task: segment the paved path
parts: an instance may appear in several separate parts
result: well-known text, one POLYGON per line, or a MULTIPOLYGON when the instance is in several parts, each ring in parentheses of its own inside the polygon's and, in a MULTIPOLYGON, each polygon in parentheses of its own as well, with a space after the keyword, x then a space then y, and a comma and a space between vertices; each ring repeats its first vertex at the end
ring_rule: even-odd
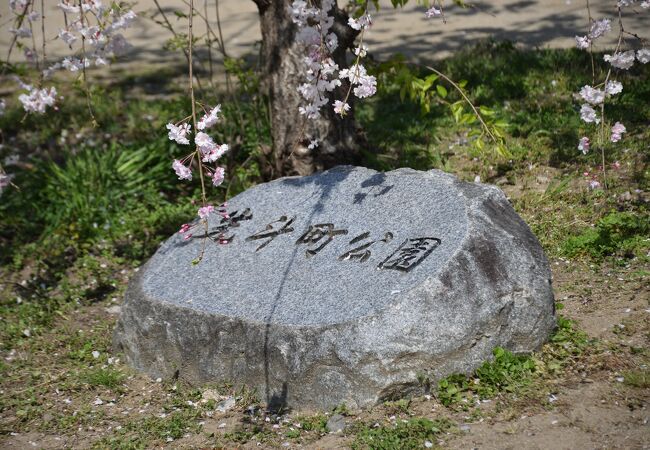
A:
MULTIPOLYGON (((380 58, 397 51, 419 60, 429 60, 446 56, 461 46, 489 37, 511 40, 526 47, 570 47, 575 45, 574 35, 586 33, 587 14, 584 0, 500 0, 475 2, 475 8, 465 9, 452 5, 445 9, 447 24, 440 19, 425 19, 423 7, 418 7, 413 0, 403 9, 393 10, 388 0, 381 0, 382 10, 372 15, 375 19, 367 40, 372 52, 380 58)), ((241 56, 254 49, 251 45, 261 40, 256 7, 251 0, 220 0, 222 27, 227 50, 235 56, 241 56)), ((154 0, 138 0, 135 9, 141 18, 125 35, 135 47, 127 59, 152 63, 183 59, 180 53, 171 55, 162 49, 163 43, 172 35, 150 19, 156 10, 154 0)), ((626 28, 645 34, 650 30, 650 12, 639 8, 639 15, 627 8, 625 15, 626 28)), ((8 4, 6 0, 0 3, 0 56, 5 59, 9 41, 8 4)), ((175 17, 173 10, 187 10, 184 0, 158 0, 179 31, 185 31, 186 21, 175 17)), ((46 0, 49 18, 46 22, 49 29, 46 34, 53 38, 62 24, 62 15, 58 11, 55 0, 46 0)), ((591 0, 594 17, 614 17, 616 0, 591 0)), ((67 49, 57 40, 48 44, 48 53, 55 56, 67 56, 67 49)), ((209 0, 208 17, 212 20, 216 19, 215 0, 209 0)), ((613 31, 601 44, 610 46, 615 36, 613 31)), ((199 22, 195 30, 201 35, 206 28, 199 22)), ((195 0, 202 11, 203 1, 195 0)))

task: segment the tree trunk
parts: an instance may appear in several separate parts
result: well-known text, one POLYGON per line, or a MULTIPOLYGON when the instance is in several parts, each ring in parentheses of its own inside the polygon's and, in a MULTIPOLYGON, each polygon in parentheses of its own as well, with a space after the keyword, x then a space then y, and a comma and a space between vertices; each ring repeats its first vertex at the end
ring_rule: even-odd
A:
MULTIPOLYGON (((274 176, 293 175, 306 175, 341 164, 353 164, 358 163, 363 140, 357 131, 354 119, 352 97, 347 101, 352 108, 343 119, 333 112, 332 103, 321 108, 321 118, 314 120, 301 115, 298 108, 305 103, 296 87, 305 82, 305 71, 303 63, 304 52, 295 40, 297 27, 292 21, 288 11, 291 0, 254 0, 258 7, 260 16, 262 39, 262 77, 270 99, 273 148, 274 176), (309 150, 308 145, 313 138, 321 141, 316 148, 309 150)), ((347 25, 348 15, 336 6, 334 14, 335 22, 332 29, 338 36, 339 47, 332 56, 341 69, 348 67, 346 60, 346 51, 353 43, 357 33, 347 25)), ((343 100, 349 86, 345 81, 342 86, 333 92, 333 98, 343 100)))

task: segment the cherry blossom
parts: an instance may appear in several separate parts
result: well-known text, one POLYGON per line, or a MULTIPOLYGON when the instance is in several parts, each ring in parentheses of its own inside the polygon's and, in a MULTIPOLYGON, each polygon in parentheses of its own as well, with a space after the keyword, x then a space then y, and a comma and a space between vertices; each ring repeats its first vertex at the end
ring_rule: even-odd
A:
POLYGON ((177 126, 172 123, 167 123, 166 127, 169 131, 168 135, 169 139, 175 141, 180 144, 187 145, 191 144, 187 136, 191 129, 191 125, 184 123, 178 126, 177 126))
POLYGON ((579 94, 582 99, 591 104, 596 105, 601 104, 605 98, 605 94, 602 90, 596 89, 589 85, 585 85, 580 91, 579 94))
POLYGON ((602 36, 611 31, 611 19, 602 19, 600 20, 593 21, 588 36, 592 41, 602 36))
POLYGON ((29 0, 10 0, 9 5, 11 9, 15 14, 20 15, 24 13, 26 9, 29 5, 29 0))
POLYGON ((579 141, 578 148, 583 154, 587 154, 589 150, 590 146, 590 141, 588 137, 582 137, 579 141))
POLYGON ((348 19, 348 25, 352 28, 356 30, 366 29, 370 27, 372 24, 371 16, 369 14, 365 14, 357 19, 351 18, 348 19))
POLYGON ((348 111, 350 110, 350 105, 345 102, 338 100, 337 99, 334 103, 334 111, 336 114, 343 115, 348 111))
POLYGON ((32 37, 32 32, 30 28, 26 27, 22 27, 17 29, 15 28, 10 28, 9 31, 10 33, 15 34, 17 38, 27 38, 32 37))
POLYGON ((48 106, 54 106, 57 98, 57 91, 55 87, 46 88, 40 89, 29 86, 24 86, 30 91, 26 94, 21 94, 18 99, 22 104, 25 111, 44 114, 48 106))
POLYGON ((212 183, 215 187, 221 185, 223 182, 225 178, 225 169, 222 167, 216 167, 213 173, 212 178, 212 183))
POLYGON ((179 180, 192 180, 192 174, 190 169, 184 165, 178 160, 174 160, 172 166, 176 174, 179 178, 179 180))
POLYGON ((602 19, 600 20, 596 20, 592 22, 589 33, 585 36, 575 36, 576 43, 578 48, 583 50, 589 48, 595 40, 601 37, 611 30, 611 19, 602 19))
POLYGON ((60 31, 58 35, 59 38, 69 46, 73 46, 72 45, 76 40, 77 42, 77 37, 72 33, 68 30, 60 29, 60 31))
POLYGON ((609 95, 615 95, 623 91, 623 84, 617 81, 608 81, 605 88, 605 92, 609 95))
POLYGON ((629 69, 633 65, 635 57, 635 52, 632 50, 628 51, 615 53, 614 55, 605 54, 604 59, 605 61, 610 63, 613 67, 625 70, 629 69))
POLYGON ((591 40, 586 36, 575 36, 575 37, 577 48, 583 50, 589 48, 591 44, 591 40))
POLYGON ((229 150, 229 147, 226 143, 221 145, 214 145, 205 151, 202 150, 203 157, 202 162, 215 162, 219 159, 229 150))
POLYGON ((198 132, 193 140, 202 153, 208 153, 216 145, 210 136, 204 132, 198 132))
POLYGON ((643 64, 647 64, 650 60, 650 49, 648 48, 643 48, 639 50, 638 50, 636 54, 637 60, 643 64))
POLYGON ((626 130, 625 126, 619 122, 616 122, 614 126, 612 127, 611 142, 615 143, 621 140, 622 136, 622 134, 627 131, 626 130))
POLYGON ((201 119, 197 124, 197 130, 203 130, 211 127, 218 122, 219 118, 219 114, 221 110, 221 105, 219 104, 212 109, 205 115, 201 119))
POLYGON ((442 14, 442 11, 434 6, 433 6, 425 12, 425 17, 427 18, 431 18, 439 16, 442 14))
POLYGON ((598 117, 596 112, 590 105, 586 104, 585 104, 581 106, 580 115, 581 115, 581 119, 586 122, 589 123, 595 122, 596 123, 600 123, 600 119, 598 117))
POLYGON ((215 210, 214 206, 208 204, 198 209, 198 215, 201 219, 205 219, 215 210))
POLYGON ((87 67, 90 65, 89 61, 86 59, 82 60, 72 57, 67 57, 62 61, 61 66, 71 72, 77 72, 83 69, 84 66, 87 67))

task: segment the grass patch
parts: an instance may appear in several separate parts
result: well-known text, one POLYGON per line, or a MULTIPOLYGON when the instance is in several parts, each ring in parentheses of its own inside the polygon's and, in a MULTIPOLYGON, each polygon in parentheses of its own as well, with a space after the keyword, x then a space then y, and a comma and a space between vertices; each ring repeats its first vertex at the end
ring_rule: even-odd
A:
POLYGON ((500 347, 495 348, 493 352, 494 360, 486 362, 469 377, 462 374, 453 374, 439 381, 437 388, 437 397, 445 406, 466 405, 472 404, 475 396, 481 399, 491 398, 501 393, 521 393, 538 378, 546 374, 551 375, 557 375, 569 363, 580 355, 593 343, 584 332, 577 329, 574 322, 558 315, 558 327, 550 339, 549 343, 544 346, 540 354, 530 355, 516 355, 500 347))
POLYGON ((355 439, 351 446, 354 450, 361 449, 391 450, 396 449, 417 449, 425 447, 427 441, 432 444, 436 442, 439 435, 452 429, 454 425, 449 419, 440 419, 432 420, 425 418, 414 418, 405 422, 399 421, 393 425, 383 426, 377 428, 366 426, 356 432, 355 439))
POLYGON ((601 261, 604 256, 617 255, 628 257, 645 257, 650 249, 650 216, 643 208, 636 213, 630 212, 613 212, 598 220, 593 228, 586 228, 577 235, 566 240, 563 247, 564 253, 570 257, 586 255, 601 261))
POLYGON ((624 379, 624 384, 638 388, 646 389, 650 388, 650 371, 646 370, 634 370, 630 371, 625 371, 622 375, 624 379))
POLYGON ((448 406, 462 401, 469 395, 477 395, 482 399, 490 398, 501 392, 514 392, 529 384, 536 369, 535 361, 530 356, 516 355, 502 348, 498 347, 493 350, 494 360, 485 363, 475 371, 471 378, 461 374, 454 374, 443 379, 438 382, 437 396, 443 405, 448 406))
POLYGON ((120 387, 123 381, 127 376, 118 370, 109 367, 107 368, 100 368, 92 369, 85 373, 83 377, 84 381, 91 386, 96 387, 105 387, 114 390, 120 387))

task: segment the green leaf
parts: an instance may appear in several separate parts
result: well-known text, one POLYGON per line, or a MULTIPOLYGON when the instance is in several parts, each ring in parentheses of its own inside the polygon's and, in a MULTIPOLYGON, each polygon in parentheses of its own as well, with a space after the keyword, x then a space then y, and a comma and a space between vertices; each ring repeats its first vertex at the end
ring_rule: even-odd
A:
POLYGON ((448 93, 447 89, 443 86, 439 84, 437 86, 436 84, 436 89, 440 97, 445 98, 447 97, 448 93))

